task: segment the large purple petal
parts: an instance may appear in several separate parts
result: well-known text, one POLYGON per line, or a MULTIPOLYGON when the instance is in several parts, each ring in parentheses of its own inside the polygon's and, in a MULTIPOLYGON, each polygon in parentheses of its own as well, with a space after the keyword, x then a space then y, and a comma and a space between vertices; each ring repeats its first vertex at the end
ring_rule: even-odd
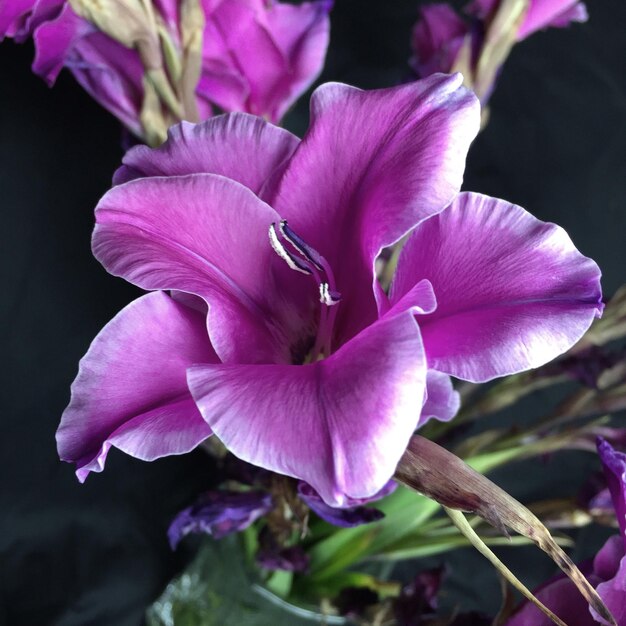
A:
POLYGON ((603 466, 604 472, 611 495, 625 548, 626 546, 626 454, 615 450, 607 441, 600 437, 597 438, 597 447, 603 466))
POLYGON ((431 282, 437 299, 437 309, 432 313, 418 318, 427 352, 429 367, 462 379, 478 382, 540 366, 571 347, 584 333, 601 310, 600 271, 595 263, 578 252, 564 230, 552 224, 541 222, 518 206, 482 195, 463 193, 445 211, 422 223, 408 240, 400 258, 390 294, 391 305, 399 301, 420 280, 427 279, 431 282))
POLYGON ((190 533, 201 533, 208 534, 218 539, 232 533, 242 531, 271 510, 273 505, 271 495, 265 492, 253 491, 243 492, 212 491, 202 494, 194 504, 178 513, 172 522, 168 530, 168 536, 171 548, 175 549, 181 540, 190 533))
POLYGON ((365 92, 342 84, 326 84, 316 90, 311 99, 311 125, 287 167, 272 204, 300 235, 329 261, 337 279, 337 289, 344 295, 337 322, 339 337, 347 338, 376 318, 375 305, 371 294, 374 260, 381 248, 396 241, 422 220, 442 210, 458 191, 461 184, 467 150, 478 129, 479 105, 474 95, 461 86, 462 76, 434 75, 424 80, 398 87, 365 92))
POLYGON ((241 113, 235 113, 213 118, 197 125, 184 122, 169 129, 167 141, 160 148, 152 149, 141 145, 130 150, 123 159, 123 166, 115 172, 114 183, 120 184, 139 177, 184 175, 198 173, 218 174, 235 180, 258 194, 270 177, 293 153, 299 142, 294 135, 257 117, 241 113))
POLYGON ((333 507, 326 504, 318 493, 306 482, 300 481, 298 485, 298 495, 318 516, 333 525, 346 528, 353 527, 380 520, 385 516, 383 512, 375 508, 363 506, 365 504, 378 500, 395 491, 397 484, 394 480, 390 480, 380 491, 370 498, 350 498, 346 507, 333 507))
POLYGON ((163 456, 188 452, 209 436, 211 431, 196 409, 186 385, 185 369, 193 363, 216 363, 217 359, 207 338, 203 316, 161 293, 154 293, 139 298, 126 307, 100 332, 81 361, 78 375, 73 384, 71 401, 64 413, 57 434, 59 455, 63 460, 76 463, 78 478, 83 482, 90 471, 102 471, 108 451, 112 445, 137 458, 149 461, 163 456))
POLYGON ((274 210, 237 182, 212 174, 195 174, 181 177, 159 177, 138 179, 113 188, 103 197, 96 210, 96 226, 93 237, 94 254, 112 274, 120 276, 145 289, 179 290, 201 296, 209 304, 208 327, 212 343, 221 360, 250 363, 263 362, 291 362, 291 331, 300 332, 304 324, 288 299, 292 292, 286 285, 276 284, 279 279, 272 269, 286 270, 292 279, 304 279, 294 284, 311 288, 297 299, 300 306, 309 303, 317 310, 314 284, 295 272, 290 271, 272 250, 268 237, 269 224, 279 219, 274 210))
POLYGON ((256 465, 307 481, 330 506, 345 506, 351 498, 370 497, 379 491, 392 476, 419 419, 426 379, 426 366, 418 329, 411 313, 388 316, 369 327, 327 359, 303 366, 260 365, 207 365, 191 367, 188 373, 189 387, 203 416, 220 439, 233 454, 256 465))

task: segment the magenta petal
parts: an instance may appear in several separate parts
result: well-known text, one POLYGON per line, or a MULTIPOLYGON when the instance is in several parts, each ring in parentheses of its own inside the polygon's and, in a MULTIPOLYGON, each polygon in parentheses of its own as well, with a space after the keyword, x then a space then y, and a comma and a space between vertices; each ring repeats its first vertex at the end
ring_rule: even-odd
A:
MULTIPOLYGON (((264 8, 254 7, 245 2, 231 2, 220 2, 213 10, 208 10, 205 5, 206 25, 203 40, 203 58, 205 62, 214 59, 228 62, 231 67, 245 79, 249 89, 246 101, 238 104, 237 109, 261 116, 270 116, 272 108, 272 100, 273 92, 280 88, 280 79, 287 70, 287 61, 268 31, 262 23, 264 8)), ((211 101, 211 92, 200 93, 211 101)), ((198 87, 202 88, 203 82, 198 87)))
POLYGON ((421 279, 430 279, 437 298, 436 312, 418 317, 428 358, 429 367, 462 379, 478 382, 540 366, 562 353, 578 341, 601 310, 600 271, 595 263, 578 252, 564 230, 557 226, 539 221, 520 207, 487 196, 463 193, 445 211, 422 223, 409 239, 400 257, 390 296, 393 306, 421 279))
POLYGON ((65 65, 85 90, 102 106, 114 115, 128 128, 140 137, 144 129, 139 119, 144 95, 143 82, 144 69, 137 52, 126 48, 103 33, 95 32, 82 37, 76 41, 66 60, 65 65))
POLYGON ((115 173, 114 184, 120 184, 139 177, 182 175, 200 173, 218 174, 235 180, 258 194, 268 179, 291 155, 300 142, 294 135, 257 117, 241 113, 234 113, 229 115, 219 116, 197 125, 184 122, 169 129, 167 141, 160 148, 152 149, 141 145, 130 150, 123 159, 123 166, 115 173))
MULTIPOLYGON (((594 572, 601 580, 606 581, 615 577, 618 572, 621 560, 625 557, 625 549, 623 539, 618 535, 614 535, 607 540, 602 548, 596 555, 593 561, 593 568, 594 572)), ((626 588, 623 590, 626 592, 626 588)))
POLYGON ((477 133, 479 122, 479 105, 474 95, 461 86, 462 76, 435 75, 426 79, 395 88, 366 91, 340 84, 328 84, 316 89, 311 100, 311 125, 287 167, 272 205, 309 244, 326 257, 335 272, 337 288, 344 296, 337 323, 340 336, 352 335, 376 317, 371 295, 374 260, 381 248, 396 241, 422 220, 442 210, 460 189, 468 146, 477 133))
POLYGON ((34 39, 36 51, 32 69, 38 75, 45 79, 48 84, 52 85, 63 67, 74 44, 82 37, 95 30, 95 27, 74 13, 70 4, 66 4, 60 13, 55 19, 40 25, 34 33, 34 39))
POLYGON ((0 0, 0 41, 6 36, 13 37, 20 28, 20 23, 35 6, 37 0, 0 0))
MULTIPOLYGON (((597 587, 597 591, 600 596, 620 626, 626 624, 626 556, 624 556, 622 548, 622 558, 619 564, 619 568, 615 574, 610 580, 600 583, 597 587)), ((609 623, 605 620, 592 609, 591 613, 598 622, 607 625, 609 623)))
POLYGON ((280 119, 297 98, 310 86, 322 70, 329 41, 330 22, 328 14, 332 6, 332 0, 320 0, 296 5, 285 3, 274 3, 266 13, 268 31, 287 60, 288 69, 280 79, 280 88, 272 94, 274 102, 270 114, 273 120, 280 119))
POLYGON ((538 30, 550 27, 568 27, 572 21, 581 22, 586 21, 588 17, 585 5, 577 0, 531 0, 530 4, 518 33, 517 37, 520 41, 538 30))
POLYGON ((188 452, 209 436, 211 431, 196 409, 186 385, 186 368, 195 363, 216 363, 217 359, 207 338, 203 316, 174 301, 163 293, 154 293, 139 298, 126 307, 100 332, 81 361, 78 375, 73 384, 71 401, 64 413, 57 434, 58 452, 63 460, 76 463, 78 478, 83 482, 90 471, 102 471, 109 448, 115 446, 130 455, 145 460, 152 460, 163 456, 188 452))
POLYGON ((55 18, 63 7, 65 0, 0 0, 0 42, 4 36, 12 37, 20 43, 26 40, 41 23, 55 18))
MULTIPOLYGON (((212 174, 195 174, 181 177, 158 177, 138 179, 113 188, 101 200, 96 210, 96 226, 93 237, 94 254, 112 274, 120 276, 145 289, 183 291, 200 296, 209 304, 209 332, 212 343, 221 360, 241 362, 290 362, 290 342, 285 335, 289 330, 288 321, 276 321, 283 314, 290 319, 289 290, 277 285, 271 267, 277 265, 282 269, 284 264, 272 250, 268 237, 268 226, 279 219, 275 212, 248 189, 232 180, 212 174)), ((299 281, 298 285, 313 287, 306 281, 299 281)))
POLYGON ((427 373, 426 401, 422 409, 419 424, 420 428, 431 419, 435 419, 439 421, 448 421, 455 417, 460 407, 460 396, 458 392, 454 390, 450 377, 442 373, 435 370, 429 369, 427 373))
POLYGON ((388 482, 417 424, 422 406, 426 375, 426 367, 419 331, 411 313, 404 313, 397 316, 388 316, 370 326, 328 358, 309 365, 203 365, 191 367, 188 373, 189 388, 203 416, 220 439, 233 454, 258 466, 303 480, 311 485, 328 505, 335 506, 349 505, 349 499, 373 496, 388 482))
POLYGON ((626 548, 626 454, 615 450, 607 441, 600 437, 597 437, 597 446, 612 499, 624 544, 626 548))

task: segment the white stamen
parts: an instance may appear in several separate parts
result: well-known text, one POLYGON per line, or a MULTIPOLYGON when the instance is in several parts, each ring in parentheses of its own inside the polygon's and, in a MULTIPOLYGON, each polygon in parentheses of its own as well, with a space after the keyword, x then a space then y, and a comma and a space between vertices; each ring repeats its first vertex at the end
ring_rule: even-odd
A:
POLYGON ((304 274, 311 274, 310 271, 298 265, 296 261, 285 248, 279 239, 276 230, 276 226, 273 222, 269 228, 269 237, 271 246, 278 256, 284 260, 290 268, 304 274))

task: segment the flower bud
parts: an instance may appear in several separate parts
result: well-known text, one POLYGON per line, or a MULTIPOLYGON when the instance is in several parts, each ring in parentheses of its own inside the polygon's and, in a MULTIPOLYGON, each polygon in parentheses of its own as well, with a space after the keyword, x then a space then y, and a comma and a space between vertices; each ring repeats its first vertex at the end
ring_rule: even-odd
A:
POLYGON ((414 435, 396 470, 395 478, 406 485, 438 502, 449 509, 476 513, 507 536, 509 528, 528 538, 550 556, 553 560, 576 585, 589 604, 610 624, 618 626, 597 593, 573 562, 554 540, 548 530, 532 512, 484 476, 478 473, 456 456, 435 443, 420 436, 414 435))

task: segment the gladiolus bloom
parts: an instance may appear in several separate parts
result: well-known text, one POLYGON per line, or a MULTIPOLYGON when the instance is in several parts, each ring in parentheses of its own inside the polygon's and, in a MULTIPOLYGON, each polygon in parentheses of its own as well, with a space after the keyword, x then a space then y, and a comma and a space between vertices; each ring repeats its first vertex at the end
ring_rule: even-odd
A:
POLYGON ((331 506, 349 506, 352 500, 374 496, 390 479, 414 431, 427 416, 449 419, 458 402, 447 376, 478 382, 542 365, 575 344, 601 310, 599 268, 578 252, 562 228, 541 222, 514 204, 476 194, 458 194, 467 150, 479 127, 479 105, 474 95, 461 86, 462 76, 438 75, 400 87, 367 92, 340 84, 325 84, 312 95, 310 127, 302 140, 258 118, 235 114, 173 128, 167 142, 156 151, 140 145, 129 152, 115 178, 116 185, 98 204, 92 250, 108 271, 153 292, 134 301, 102 330, 83 359, 57 435, 60 457, 76 463, 79 478, 102 469, 111 444, 142 460, 189 451, 213 432, 233 454, 255 465, 305 481, 331 506), (377 281, 374 264, 380 252, 410 232, 388 295, 377 281))

